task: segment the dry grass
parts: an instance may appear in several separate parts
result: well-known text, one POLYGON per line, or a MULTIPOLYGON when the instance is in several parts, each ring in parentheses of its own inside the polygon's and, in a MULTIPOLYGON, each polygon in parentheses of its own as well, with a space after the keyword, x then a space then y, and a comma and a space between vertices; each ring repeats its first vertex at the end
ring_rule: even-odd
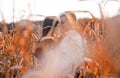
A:
MULTIPOLYGON (((22 26, 18 23, 16 23, 16 28, 14 29, 9 33, 6 25, 4 21, 2 22, 3 30, 1 35, 0 33, 0 78, 19 78, 25 73, 30 70, 35 68, 35 62, 34 55, 37 57, 38 54, 33 51, 36 51, 37 53, 37 50, 46 50, 41 52, 47 52, 51 46, 51 45, 57 40, 53 38, 53 31, 51 31, 48 37, 52 37, 51 38, 43 40, 38 43, 38 36, 41 36, 42 32, 41 30, 37 30, 40 31, 37 35, 34 32, 34 28, 33 24, 29 21, 27 23, 24 28, 23 26, 22 26), (34 45, 35 44, 37 45, 34 45)), ((120 58, 119 60, 120 54, 120 46, 119 41, 120 43, 118 31, 117 33, 115 28, 114 32, 111 32, 112 26, 109 28, 110 25, 113 25, 108 23, 105 25, 104 22, 106 21, 99 19, 95 18, 92 14, 92 19, 91 19, 86 22, 86 20, 82 22, 76 21, 78 22, 73 23, 72 21, 72 27, 77 31, 86 39, 87 43, 86 52, 86 56, 90 58, 99 64, 99 68, 102 73, 103 77, 108 74, 112 74, 115 73, 119 74, 120 72, 119 63, 120 65, 120 58), (112 42, 114 39, 115 37, 115 41, 113 42, 112 42), (77 26, 75 29, 74 26, 77 26), (105 31, 105 26, 106 26, 106 30, 105 31), (114 34, 111 34, 112 33, 114 34)), ((54 34, 56 34, 55 31, 54 34)), ((41 54, 42 56, 42 53, 41 54)))
POLYGON ((19 26, 19 24, 16 24, 16 26, 17 28, 12 30, 8 35, 8 30, 5 23, 3 21, 3 30, 1 35, 0 36, 0 77, 3 78, 20 78, 24 73, 33 68, 33 47, 36 40, 36 38, 34 36, 32 23, 28 21, 26 27, 19 26))
MULTIPOLYGON (((107 19, 104 19, 108 21, 103 21, 104 23, 102 24, 105 30, 103 32, 102 30, 103 36, 102 38, 97 37, 96 40, 92 41, 90 40, 92 39, 88 39, 87 42, 87 47, 86 49, 87 57, 91 58, 93 60, 99 64, 99 68, 101 72, 103 78, 107 76, 105 75, 113 74, 118 75, 119 78, 120 68, 119 69, 120 59, 119 61, 120 54, 120 49, 119 40, 120 42, 119 38, 120 40, 119 35, 119 30, 118 30, 120 24, 118 24, 120 23, 114 20, 116 19, 111 18, 107 19), (117 26, 118 28, 116 28, 117 26)), ((117 19, 119 18, 115 18, 117 19)))

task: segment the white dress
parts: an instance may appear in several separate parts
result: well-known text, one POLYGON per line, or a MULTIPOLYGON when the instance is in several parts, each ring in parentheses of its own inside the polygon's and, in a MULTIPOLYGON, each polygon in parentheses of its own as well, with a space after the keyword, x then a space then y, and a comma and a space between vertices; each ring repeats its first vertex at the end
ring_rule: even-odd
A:
MULTIPOLYGON (((81 62, 81 64, 83 63, 84 51, 84 41, 80 35, 75 31, 73 30, 69 30, 67 33, 67 34, 62 40, 58 46, 54 49, 49 50, 49 51, 46 55, 45 59, 44 68, 41 68, 43 69, 39 71, 35 71, 37 72, 32 75, 31 73, 29 73, 33 76, 36 76, 38 78, 72 78, 74 66, 79 63, 80 64, 81 62)), ((26 78, 30 76, 25 76, 26 78)))
POLYGON ((47 71, 45 72, 50 74, 49 78, 59 78, 60 76, 64 76, 66 78, 71 78, 73 73, 74 65, 75 67, 77 63, 81 64, 83 63, 84 51, 84 41, 80 35, 75 31, 73 30, 69 30, 67 33, 67 34, 63 39, 56 49, 55 50, 51 50, 47 55, 46 61, 47 59, 46 65, 44 70, 47 71))

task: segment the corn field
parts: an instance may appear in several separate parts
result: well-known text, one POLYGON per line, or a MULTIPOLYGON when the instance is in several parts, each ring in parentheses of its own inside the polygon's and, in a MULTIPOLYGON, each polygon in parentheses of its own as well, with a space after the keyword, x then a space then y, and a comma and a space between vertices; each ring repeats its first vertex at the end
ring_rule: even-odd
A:
MULTIPOLYGON (((0 34, 0 78, 119 78, 120 76, 120 46, 119 41, 120 43, 119 32, 120 24, 118 20, 120 19, 120 13, 119 15, 114 17, 108 18, 101 17, 100 19, 95 17, 91 12, 87 11, 83 11, 77 10, 79 11, 66 11, 59 16, 59 17, 55 16, 51 16, 37 15, 35 16, 42 16, 46 18, 40 22, 42 23, 36 24, 32 21, 28 19, 26 20, 21 19, 20 21, 12 23, 12 29, 9 29, 8 25, 3 18, 2 22, 0 24, 0 29, 1 27, 0 34), (63 57, 61 59, 60 57, 58 53, 63 50, 58 47, 62 47, 67 44, 62 45, 63 42, 69 43, 65 49, 65 51, 77 51, 71 49, 78 49, 80 53, 81 52, 83 51, 84 56, 83 58, 79 60, 79 56, 74 56, 74 52, 69 52, 73 55, 67 55, 68 57, 71 56, 70 61, 70 63, 66 64, 67 63, 65 59, 69 60, 69 59, 65 57, 66 53, 63 52, 63 57), (62 68, 60 64, 58 59, 56 63, 57 58, 62 60, 63 67, 67 67, 68 64, 68 67, 71 63, 71 67, 67 69, 71 68, 69 76, 66 76, 65 73, 58 72, 62 68), (82 13, 87 13, 91 15, 91 18, 76 18, 75 13, 79 13, 84 12, 82 13), (76 48, 76 45, 79 45, 79 39, 83 39, 84 40, 80 43, 85 46, 81 48, 85 50, 80 50, 79 50, 80 48, 76 48), (48 60, 49 59, 49 55, 50 55, 52 60, 48 60), (26 73, 32 72, 33 75, 32 75, 26 73), (52 67, 55 72, 51 71, 52 67), (55 63, 51 61, 55 59, 55 63), (51 74, 53 74, 56 76, 51 76, 51 74), (54 65, 58 66, 57 70, 56 67, 54 65), (70 48, 66 48, 70 45, 70 48), (61 73, 57 75, 56 74, 56 73, 61 73), (69 35, 70 33, 74 35, 69 35), (67 41, 67 37, 71 39, 68 39, 67 41), (42 70, 47 70, 45 71, 40 71, 42 70), (44 62, 47 58, 47 62, 46 61, 44 62), (72 44, 72 40, 73 38, 73 42, 72 44), (58 63, 59 65, 55 65, 58 63), (61 68, 59 68, 59 66, 60 65, 61 68), (79 35, 80 37, 77 36, 79 35), (68 41, 71 40, 70 42, 68 41)), ((65 71, 67 70, 66 68, 65 71)))

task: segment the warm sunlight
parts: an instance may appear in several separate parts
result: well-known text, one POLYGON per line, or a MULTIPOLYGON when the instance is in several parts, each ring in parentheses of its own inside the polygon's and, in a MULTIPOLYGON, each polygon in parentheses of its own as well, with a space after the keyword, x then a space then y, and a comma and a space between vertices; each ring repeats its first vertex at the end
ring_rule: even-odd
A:
POLYGON ((120 0, 0 0, 0 78, 120 78, 120 0))
MULTIPOLYGON (((3 13, 4 17, 7 22, 9 22, 13 20, 13 14, 15 21, 19 17, 23 15, 27 16, 31 13, 32 14, 39 14, 48 16, 51 15, 58 15, 62 12, 69 10, 87 10, 93 13, 96 17, 100 17, 99 7, 98 6, 97 2, 99 2, 102 0, 93 0, 89 1, 73 0, 69 1, 71 0, 0 0, 0 13, 3 13), (12 11, 14 10, 14 12, 12 11), (14 6, 14 9, 13 8, 14 6)), ((106 16, 113 16, 118 10, 118 8, 120 4, 118 4, 118 3, 114 1, 110 1, 104 8, 103 11, 104 9, 105 14, 109 14, 106 16)), ((90 15, 88 14, 86 14, 82 13, 81 12, 80 17, 85 17, 90 15)))

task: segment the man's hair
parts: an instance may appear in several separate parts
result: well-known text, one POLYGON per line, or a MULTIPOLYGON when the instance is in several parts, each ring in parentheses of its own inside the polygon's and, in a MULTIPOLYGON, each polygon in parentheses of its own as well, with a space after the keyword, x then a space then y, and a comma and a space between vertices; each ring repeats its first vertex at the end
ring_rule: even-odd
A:
POLYGON ((49 16, 45 18, 43 22, 43 29, 44 27, 43 31, 43 35, 41 36, 46 36, 50 30, 52 26, 56 27, 59 22, 59 21, 56 16, 49 16), (48 26, 50 27, 47 27, 48 26), (46 27, 48 28, 45 28, 46 27))

